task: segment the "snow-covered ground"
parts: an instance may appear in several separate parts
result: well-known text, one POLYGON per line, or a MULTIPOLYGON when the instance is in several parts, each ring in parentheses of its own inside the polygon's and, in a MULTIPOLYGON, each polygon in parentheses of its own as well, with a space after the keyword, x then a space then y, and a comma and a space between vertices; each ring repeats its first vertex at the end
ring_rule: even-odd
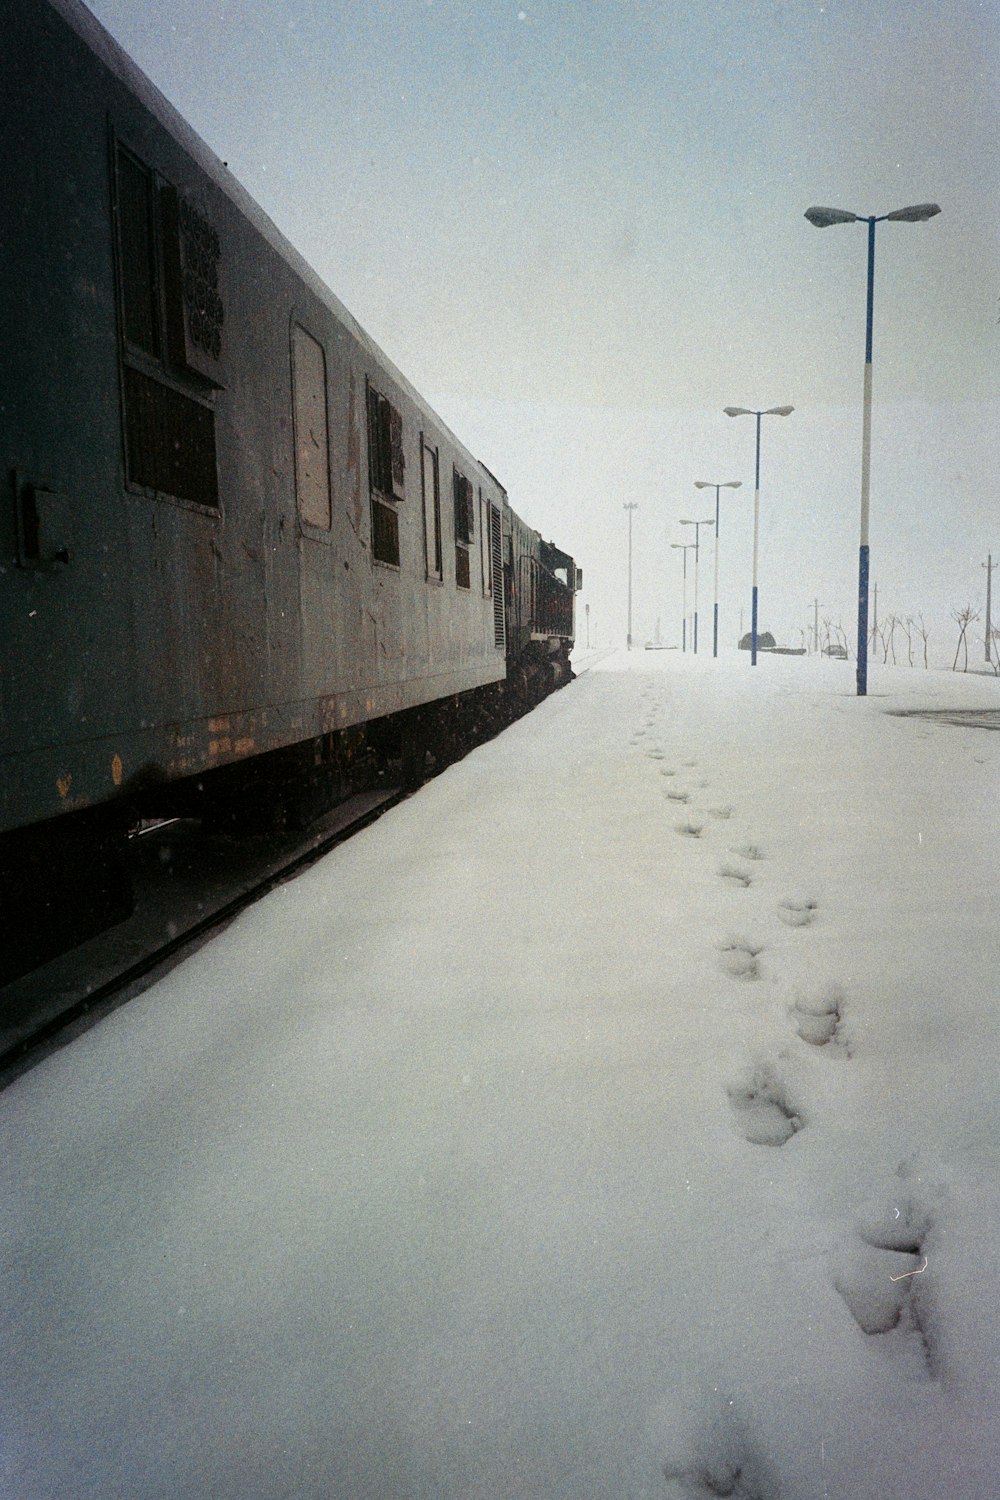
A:
POLYGON ((1000 707, 1000 683, 990 678, 873 667, 866 700, 856 699, 851 663, 637 652, 601 660, 530 716, 259 906, 143 996, 19 1080, 3 1097, 0 1492, 17 1500, 280 1500, 591 1500, 730 1495, 768 1500, 980 1500, 1000 1493, 1000 955, 996 861, 1000 733, 890 714, 890 709, 1000 707))

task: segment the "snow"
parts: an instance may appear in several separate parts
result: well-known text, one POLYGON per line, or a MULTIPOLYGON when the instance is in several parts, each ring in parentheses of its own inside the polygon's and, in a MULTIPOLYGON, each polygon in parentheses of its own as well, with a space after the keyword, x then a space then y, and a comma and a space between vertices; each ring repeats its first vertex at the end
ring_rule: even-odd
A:
POLYGON ((164 1496, 546 1500, 730 1495, 761 1500, 933 1500, 1000 1493, 1000 1173, 996 846, 1000 735, 915 715, 923 709, 1000 709, 998 680, 876 666, 858 700, 850 662, 632 652, 590 659, 574 684, 250 912, 142 996, 19 1079, 3 1094, 0 1493, 25 1500, 164 1496))

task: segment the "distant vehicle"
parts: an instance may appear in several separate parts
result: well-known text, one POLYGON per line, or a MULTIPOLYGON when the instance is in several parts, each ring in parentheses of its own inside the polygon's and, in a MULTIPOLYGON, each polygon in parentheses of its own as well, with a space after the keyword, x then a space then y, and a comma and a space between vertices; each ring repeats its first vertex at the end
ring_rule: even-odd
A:
POLYGON ((127 916, 133 903, 123 856, 128 830, 142 819, 188 815, 224 828, 307 823, 392 761, 414 782, 569 680, 579 568, 514 513, 503 486, 446 427, 237 182, 79 0, 20 0, 8 6, 0 145, 7 183, 0 301, 0 443, 6 493, 0 519, 0 984, 127 916))
POLYGON ((829 657, 833 658, 847 660, 849 654, 846 647, 838 643, 832 643, 823 648, 823 653, 829 657))

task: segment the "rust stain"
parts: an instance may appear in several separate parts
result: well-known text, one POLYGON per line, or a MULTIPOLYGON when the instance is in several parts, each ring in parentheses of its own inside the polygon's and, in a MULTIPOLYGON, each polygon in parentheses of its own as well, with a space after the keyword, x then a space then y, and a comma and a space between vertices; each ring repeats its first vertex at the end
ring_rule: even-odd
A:
POLYGON ((121 786, 123 777, 123 764, 121 756, 116 753, 113 757, 111 763, 111 773, 113 782, 116 787, 121 786))
POLYGON ((253 751, 255 747, 255 738, 247 736, 236 740, 234 746, 235 753, 242 755, 247 754, 253 751))
POLYGON ((68 797, 72 782, 72 774, 67 774, 56 778, 56 788, 61 799, 64 800, 68 797))
POLYGON ((208 721, 208 730, 210 734, 224 734, 228 732, 230 728, 230 723, 228 718, 219 718, 208 721))
POLYGON ((228 753, 232 750, 232 739, 226 735, 221 738, 209 741, 208 752, 210 757, 228 753))

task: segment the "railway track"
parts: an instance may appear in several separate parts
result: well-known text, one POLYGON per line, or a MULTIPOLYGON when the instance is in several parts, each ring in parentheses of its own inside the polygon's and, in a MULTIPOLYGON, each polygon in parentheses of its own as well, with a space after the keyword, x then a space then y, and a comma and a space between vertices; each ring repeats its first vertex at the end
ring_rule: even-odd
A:
POLYGON ((144 989, 258 899, 382 816, 407 794, 395 787, 358 794, 328 813, 304 833, 245 841, 206 837, 193 826, 176 820, 145 831, 134 840, 132 854, 138 909, 130 920, 0 989, 0 1089, 144 989))

